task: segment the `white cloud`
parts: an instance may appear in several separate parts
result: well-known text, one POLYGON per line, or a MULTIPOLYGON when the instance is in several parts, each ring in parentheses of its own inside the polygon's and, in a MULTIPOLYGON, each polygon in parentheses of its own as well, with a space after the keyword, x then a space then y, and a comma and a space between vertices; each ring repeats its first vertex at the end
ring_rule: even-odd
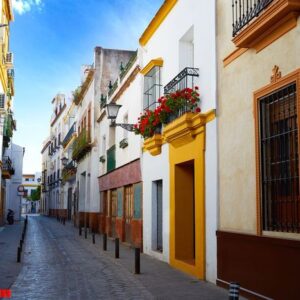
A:
POLYGON ((13 8, 17 13, 21 15, 25 13, 30 11, 33 6, 39 6, 42 4, 42 0, 12 0, 12 4, 13 8))

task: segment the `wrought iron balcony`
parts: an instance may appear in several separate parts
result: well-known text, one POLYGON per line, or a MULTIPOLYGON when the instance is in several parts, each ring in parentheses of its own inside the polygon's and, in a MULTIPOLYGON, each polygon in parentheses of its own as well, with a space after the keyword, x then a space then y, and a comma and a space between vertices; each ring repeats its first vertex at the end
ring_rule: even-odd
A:
POLYGON ((196 85, 195 82, 195 77, 199 77, 199 70, 198 68, 194 68, 186 67, 167 84, 164 88, 164 94, 169 94, 178 90, 181 90, 187 88, 192 88, 196 85))
POLYGON ((79 161, 84 158, 85 155, 90 151, 92 147, 91 142, 90 130, 89 128, 85 128, 81 130, 74 142, 73 147, 72 159, 76 161, 79 161))
POLYGON ((110 98, 117 88, 118 86, 118 79, 117 79, 112 86, 109 87, 108 96, 110 98))
POLYGON ((235 37, 238 33, 240 31, 247 25, 255 18, 259 16, 267 7, 274 0, 232 0, 232 23, 233 31, 232 36, 235 37))
POLYGON ((62 179, 63 183, 75 179, 77 168, 75 163, 76 162, 72 160, 63 168, 62 173, 62 179))
POLYGON ((66 147, 68 143, 71 139, 76 131, 76 123, 75 121, 69 130, 67 134, 62 142, 62 144, 64 148, 66 147))
POLYGON ((116 165, 116 148, 114 144, 110 149, 107 150, 107 172, 109 172, 115 169, 116 165))
POLYGON ((2 177, 6 179, 10 179, 13 174, 14 176, 15 171, 13 167, 12 162, 9 156, 3 156, 2 163, 2 177))

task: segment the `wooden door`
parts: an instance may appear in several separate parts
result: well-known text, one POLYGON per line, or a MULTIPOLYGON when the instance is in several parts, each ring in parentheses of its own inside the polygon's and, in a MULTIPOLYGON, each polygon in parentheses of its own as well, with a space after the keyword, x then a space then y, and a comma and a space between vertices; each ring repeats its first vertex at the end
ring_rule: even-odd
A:
POLYGON ((133 217, 133 187, 132 185, 130 186, 125 187, 125 240, 127 243, 131 243, 131 221, 133 217))
POLYGON ((116 237, 116 226, 117 208, 117 190, 112 190, 111 193, 111 235, 112 237, 116 237))

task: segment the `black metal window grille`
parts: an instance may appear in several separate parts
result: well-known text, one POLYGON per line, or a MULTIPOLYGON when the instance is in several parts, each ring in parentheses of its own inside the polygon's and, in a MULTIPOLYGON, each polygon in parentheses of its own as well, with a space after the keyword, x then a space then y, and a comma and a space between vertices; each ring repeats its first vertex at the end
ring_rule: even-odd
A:
POLYGON ((186 88, 194 88, 196 84, 196 80, 195 77, 199 77, 199 69, 197 68, 186 67, 167 84, 164 88, 164 94, 169 94, 178 90, 182 90, 186 88))
POLYGON ((285 87, 259 99, 260 137, 260 161, 261 183, 261 199, 263 226, 263 230, 271 231, 290 232, 300 232, 300 212, 299 189, 299 153, 298 147, 299 143, 298 136, 298 126, 296 84, 293 83, 285 87))
POLYGON ((144 77, 144 98, 143 109, 145 110, 147 109, 152 110, 156 109, 158 97, 159 99, 161 95, 161 86, 162 88, 161 81, 160 66, 154 66, 144 77))
POLYGON ((266 7, 274 0, 232 0, 232 17, 233 37, 236 36, 239 31, 248 24, 249 24, 251 20, 259 16, 264 9, 265 11, 266 7))

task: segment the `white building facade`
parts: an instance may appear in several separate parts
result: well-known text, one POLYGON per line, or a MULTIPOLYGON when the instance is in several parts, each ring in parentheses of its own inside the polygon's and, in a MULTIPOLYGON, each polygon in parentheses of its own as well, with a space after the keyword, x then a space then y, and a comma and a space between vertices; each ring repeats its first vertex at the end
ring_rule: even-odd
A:
POLYGON ((64 214, 63 207, 64 207, 63 198, 63 192, 60 187, 62 179, 61 178, 62 161, 61 161, 63 150, 61 146, 62 139, 63 135, 63 115, 66 109, 66 103, 64 94, 58 94, 52 99, 53 109, 53 114, 51 119, 50 128, 50 142, 48 146, 49 164, 47 170, 49 170, 49 176, 47 173, 47 179, 48 187, 47 191, 48 195, 48 204, 46 204, 50 216, 59 216, 64 214))
POLYGON ((179 116, 175 121, 164 126, 161 135, 145 143, 144 148, 149 151, 143 153, 142 160, 143 190, 144 252, 170 263, 175 267, 200 278, 215 282, 216 278, 216 238, 215 233, 217 229, 217 137, 216 122, 214 118, 216 106, 216 80, 215 1, 180 0, 178 1, 165 1, 143 34, 140 39, 142 58, 142 73, 144 77, 144 109, 155 109, 159 97, 186 88, 192 88, 199 87, 201 113, 194 118, 199 118, 199 129, 198 133, 192 130, 187 116, 179 116), (190 200, 186 200, 187 196, 181 195, 179 179, 181 172, 186 172, 182 182, 190 175, 192 179, 184 183, 181 190, 187 189, 187 194, 194 189, 194 193, 190 195, 190 200), (189 129, 191 140, 184 139, 189 129), (190 250, 185 251, 184 247, 190 250))
POLYGON ((7 148, 4 154, 12 158, 13 163, 14 173, 11 178, 6 180, 6 214, 8 211, 8 209, 12 209, 14 212, 14 219, 17 221, 21 220, 22 197, 18 191, 18 187, 22 184, 23 164, 23 159, 25 150, 26 149, 18 145, 12 143, 8 149, 7 148))

